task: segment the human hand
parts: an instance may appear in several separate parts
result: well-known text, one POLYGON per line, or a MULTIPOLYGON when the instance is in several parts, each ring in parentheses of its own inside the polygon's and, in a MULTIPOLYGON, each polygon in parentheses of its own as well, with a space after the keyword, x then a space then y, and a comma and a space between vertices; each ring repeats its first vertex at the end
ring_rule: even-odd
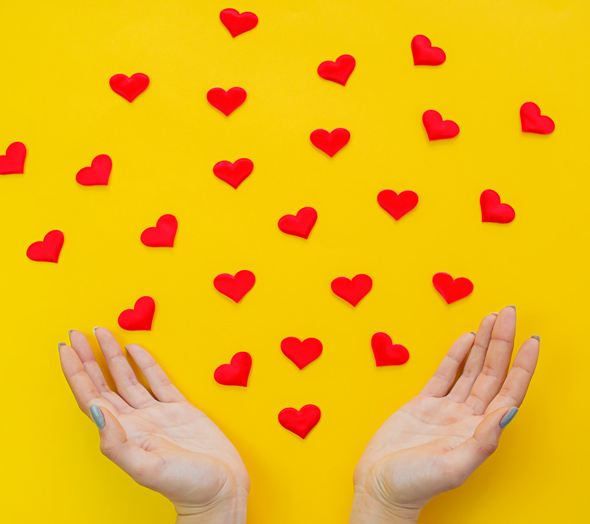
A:
POLYGON ((461 486, 474 471, 496 450, 503 429, 514 416, 523 401, 535 369, 539 353, 539 337, 532 337, 523 343, 508 374, 515 336, 516 312, 512 305, 502 309, 499 314, 491 314, 484 317, 476 334, 467 332, 453 344, 434 375, 419 394, 390 417, 371 439, 356 468, 354 475, 355 494, 350 524, 405 523, 416 522, 423 506, 436 495, 461 486), (456 380, 456 376, 468 353, 468 357, 460 377, 456 380))
POLYGON ((236 524, 246 522, 246 506, 250 483, 247 471, 237 451, 217 426, 204 414, 186 400, 147 351, 134 343, 126 347, 148 382, 153 395, 139 382, 116 340, 109 330, 99 327, 94 331, 118 392, 111 391, 84 334, 78 331, 70 331, 71 347, 60 343, 60 359, 64 374, 81 410, 95 422, 99 428, 101 451, 139 484, 162 494, 173 503, 179 516, 177 522, 194 523, 236 524))

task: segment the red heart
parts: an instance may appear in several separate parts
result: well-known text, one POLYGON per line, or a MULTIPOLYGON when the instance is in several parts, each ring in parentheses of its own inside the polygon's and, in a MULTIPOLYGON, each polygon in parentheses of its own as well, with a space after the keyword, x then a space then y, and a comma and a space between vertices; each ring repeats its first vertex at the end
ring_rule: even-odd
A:
POLYGON ((153 298, 149 296, 143 296, 136 301, 133 309, 124 310, 118 317, 118 323, 121 328, 129 331, 144 330, 151 330, 152 327, 153 317, 155 313, 155 302, 153 298))
POLYGON ((460 130, 458 125, 453 120, 443 120, 441 114, 433 110, 428 110, 423 115, 423 124, 427 132, 430 141, 435 140, 452 138, 458 135, 460 130))
POLYGON ((294 433, 303 439, 307 436, 312 429, 317 425, 321 417, 321 412, 318 406, 312 404, 303 406, 299 411, 294 408, 286 408, 281 411, 278 416, 279 423, 286 429, 294 433))
POLYGON ((284 215, 278 222, 278 226, 281 231, 285 233, 307 239, 317 220, 317 211, 311 207, 304 207, 299 210, 296 215, 284 215))
POLYGON ((301 370, 315 360, 321 355, 323 348, 322 344, 317 338, 308 338, 302 341, 295 337, 288 337, 281 341, 281 349, 284 355, 288 358, 301 370))
POLYGON ((413 55, 414 65, 429 65, 433 66, 440 65, 445 62, 446 58, 445 52, 440 48, 432 46, 430 39, 423 35, 417 35, 412 39, 411 46, 412 53, 413 55))
POLYGON ((217 290, 237 303, 251 290, 255 283, 255 276, 251 271, 245 270, 237 272, 235 276, 229 274, 221 274, 215 277, 214 282, 214 286, 217 290))
POLYGON ((102 154, 95 157, 92 161, 90 167, 85 167, 78 171, 76 177, 76 181, 80 184, 85 186, 102 185, 108 185, 108 183, 112 168, 112 160, 108 155, 102 154))
POLYGON ((554 131, 555 127, 554 121, 550 118, 542 115, 539 106, 532 102, 526 102, 521 107, 520 112, 522 131, 525 132, 541 134, 550 134, 554 131))
POLYGON ((207 95, 207 99, 210 104, 227 116, 228 116, 236 109, 246 101, 247 93, 243 88, 237 87, 233 87, 226 91, 221 88, 214 88, 208 91, 207 95))
POLYGON ((228 161, 220 161, 213 167, 213 171, 216 177, 227 183, 235 189, 252 173, 254 165, 250 159, 245 158, 241 158, 232 163, 228 161))
POLYGON ((151 227, 144 230, 141 235, 141 242, 148 247, 173 247, 178 225, 176 217, 170 214, 167 214, 162 216, 158 219, 156 227, 151 227))
POLYGON ((32 244, 28 248, 26 254, 29 259, 33 261, 52 262, 57 264, 64 241, 64 236, 62 232, 58 230, 53 230, 46 234, 43 241, 39 241, 32 244))
POLYGON ((410 211, 415 208, 418 202, 418 195, 413 191, 403 191, 398 195, 394 190, 383 190, 378 195, 378 204, 396 220, 398 220, 410 211))
POLYGON ((150 80, 148 76, 142 73, 137 73, 129 77, 123 74, 117 74, 111 77, 109 83, 112 90, 124 98, 129 102, 133 102, 135 98, 145 91, 149 84, 150 80))
POLYGON ((27 152, 24 144, 20 142, 14 142, 7 147, 5 155, 0 155, 0 175, 15 174, 24 174, 24 164, 27 152))
POLYGON ((317 129, 312 132, 310 136, 310 139, 313 145, 331 157, 332 157, 348 143, 350 139, 350 135, 349 131, 343 128, 337 128, 330 132, 323 129, 317 129))
POLYGON ((374 334, 371 340, 371 344, 377 368, 378 367, 405 364, 409 359, 409 351, 403 345, 397 344, 393 344, 390 336, 383 332, 379 332, 374 334))
POLYGON ((483 222, 508 223, 514 220, 515 216, 515 210, 509 205, 501 202, 499 194, 493 190, 489 189, 483 191, 480 197, 480 202, 483 222))
POLYGON ((433 284, 435 288, 448 304, 449 304, 466 297, 473 292, 473 284, 469 279, 462 277, 455 279, 448 273, 440 272, 433 276, 433 284))
POLYGON ((356 62, 354 57, 350 55, 341 55, 335 62, 331 61, 325 61, 320 64, 317 69, 318 75, 322 78, 345 86, 350 76, 355 68, 356 62))
POLYGON ((232 358, 230 364, 224 364, 217 367, 214 373, 214 377, 215 381, 222 385, 233 385, 246 387, 251 369, 252 365, 252 360, 251 355, 247 352, 237 352, 232 358))
POLYGON ((225 9, 220 12, 220 20, 234 38, 243 33, 252 30, 258 23, 258 17, 254 13, 248 12, 240 13, 234 9, 225 9))
POLYGON ((333 280, 331 284, 332 291, 338 296, 346 301, 355 307, 360 301, 372 288, 372 280, 368 275, 362 274, 358 274, 351 280, 345 277, 339 277, 333 280))

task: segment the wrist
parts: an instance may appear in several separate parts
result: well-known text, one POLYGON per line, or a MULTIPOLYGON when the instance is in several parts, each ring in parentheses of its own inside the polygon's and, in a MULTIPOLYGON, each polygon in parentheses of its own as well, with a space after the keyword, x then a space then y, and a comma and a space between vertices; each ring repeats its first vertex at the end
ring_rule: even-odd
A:
POLYGON ((401 507, 377 499, 367 493, 361 492, 355 492, 349 524, 416 524, 421 511, 423 507, 401 507))
POLYGON ((245 524, 247 511, 247 493, 245 496, 226 499, 213 505, 203 506, 197 506, 175 505, 177 516, 176 524, 245 524))

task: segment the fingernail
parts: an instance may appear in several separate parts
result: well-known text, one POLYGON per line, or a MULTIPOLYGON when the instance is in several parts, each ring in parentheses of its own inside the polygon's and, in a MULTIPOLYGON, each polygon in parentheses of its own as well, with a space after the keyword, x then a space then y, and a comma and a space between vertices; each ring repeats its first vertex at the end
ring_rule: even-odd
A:
POLYGON ((59 342, 58 345, 58 350, 62 348, 61 347, 63 344, 65 347, 66 343, 64 342, 59 342))
POLYGON ((506 307, 511 307, 515 309, 513 310, 516 310, 516 306, 514 305, 510 305, 506 307))
POLYGON ((534 335, 530 338, 533 338, 537 340, 539 343, 540 341, 540 336, 536 335, 534 335))
POLYGON ((498 312, 493 312, 492 314, 496 315, 500 314, 498 312))
POLYGON ((476 335, 476 332, 472 331, 471 333, 474 335, 476 335))
POLYGON ((501 420, 500 423, 500 428, 503 429, 509 424, 516 415, 518 413, 519 409, 518 407, 511 407, 501 420))
POLYGON ((93 404, 90 408, 90 413, 92 418, 98 429, 103 429, 105 425, 105 423, 103 415, 98 406, 94 405, 93 404))
POLYGON ((97 330, 99 326, 93 328, 93 332, 96 336, 96 330, 97 330))

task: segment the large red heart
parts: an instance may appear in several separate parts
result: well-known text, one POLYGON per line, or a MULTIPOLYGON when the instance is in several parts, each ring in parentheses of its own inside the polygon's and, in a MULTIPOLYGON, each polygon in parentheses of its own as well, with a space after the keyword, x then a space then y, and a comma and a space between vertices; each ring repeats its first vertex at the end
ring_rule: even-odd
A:
POLYGON ((232 358, 230 364, 224 364, 217 367, 214 373, 214 377, 215 381, 222 385, 230 385, 246 387, 252 365, 252 360, 251 355, 247 352, 237 352, 232 358))
POLYGON ((354 57, 350 55, 341 55, 335 62, 331 61, 325 61, 320 64, 317 69, 318 75, 322 78, 345 86, 350 76, 355 68, 356 62, 354 57))
POLYGON ((24 174, 24 164, 27 151, 25 145, 20 142, 14 142, 8 146, 5 155, 0 155, 0 175, 15 174, 24 174))
POLYGON ((111 77, 109 82, 111 89, 129 102, 133 102, 139 95, 145 91, 149 84, 150 80, 148 76, 142 73, 137 73, 129 77, 123 74, 117 74, 111 77))
POLYGON ((411 46, 412 53, 413 55, 414 65, 428 65, 433 66, 440 65, 445 62, 446 58, 445 52, 440 48, 432 46, 430 39, 423 35, 417 35, 412 39, 411 46))
POLYGON ((501 202, 499 194, 493 190, 488 189, 483 191, 480 197, 480 203, 483 222, 508 223, 514 220, 515 216, 515 210, 509 205, 501 202))
POLYGON ((64 236, 62 232, 58 230, 53 230, 46 234, 43 241, 39 241, 32 244, 28 248, 26 254, 29 259, 33 261, 51 262, 56 263, 58 262, 60 253, 64 243, 64 236))
POLYGON ((121 328, 129 331, 144 330, 151 330, 153 319, 155 312, 155 302, 153 298, 149 296, 143 296, 136 301, 133 309, 124 310, 118 317, 118 323, 121 328))
POLYGON ((521 107, 520 112, 522 132, 542 134, 550 134, 554 131, 555 127, 554 121, 549 117, 541 115, 541 111, 538 105, 532 102, 526 102, 521 107))
POLYGON ((284 215, 278 222, 278 226, 281 231, 285 233, 307 239, 317 220, 317 211, 311 207, 304 207, 297 212, 297 215, 284 215))
POLYGON ((162 216, 158 219, 156 227, 151 227, 144 230, 141 235, 141 241, 145 246, 152 247, 173 247, 178 225, 176 217, 170 214, 167 214, 162 216))
POLYGON ((379 332, 374 334, 371 340, 371 344, 377 368, 378 367, 396 365, 401 365, 405 363, 409 360, 409 351, 403 345, 397 344, 393 344, 390 336, 383 332, 379 332))
POLYGON ((343 128, 337 128, 330 132, 323 129, 317 129, 312 132, 310 136, 310 139, 313 145, 331 157, 332 157, 348 143, 350 139, 350 134, 348 130, 343 128))
POLYGON ((301 370, 319 357, 323 350, 322 342, 315 338, 308 338, 302 341, 295 337, 289 337, 282 340, 281 345, 281 349, 284 355, 288 358, 301 370))
POLYGON ((220 161, 213 167, 213 171, 216 177, 227 183, 235 189, 252 173, 254 165, 250 159, 245 158, 241 158, 232 163, 229 161, 220 161))
POLYGON ((228 116, 246 100, 247 94, 243 88, 237 87, 233 87, 226 91, 221 88, 214 88, 208 91, 207 95, 207 99, 210 104, 225 115, 228 116))
POLYGON ((310 404, 304 406, 299 410, 292 408, 286 408, 281 411, 278 416, 279 423, 286 429, 304 439, 317 424, 321 417, 321 411, 316 405, 310 404))
POLYGON ((95 157, 92 161, 90 167, 85 167, 79 170, 76 176, 76 181, 80 184, 85 186, 102 185, 108 185, 108 183, 112 168, 112 160, 108 155, 102 154, 95 157))
POLYGON ((214 286, 217 290, 237 303, 251 290, 255 283, 255 276, 251 271, 245 270, 240 271, 234 276, 230 274, 221 274, 215 277, 214 282, 214 286))
POLYGON ((394 190, 383 190, 378 195, 378 204, 397 221, 398 220, 410 211, 415 208, 418 202, 418 195, 413 191, 403 191, 398 195, 394 190))
POLYGON ((355 307, 360 301, 372 288, 372 279, 368 275, 362 274, 358 274, 351 280, 345 277, 339 277, 333 280, 331 284, 332 291, 338 296, 346 301, 355 307))
POLYGON ((254 13, 248 12, 241 13, 234 9, 225 9, 220 12, 220 20, 234 38, 243 33, 252 30, 258 23, 258 17, 254 13))
POLYGON ((455 279, 448 273, 440 272, 433 276, 433 284, 435 288, 448 304, 449 304, 466 297, 473 291, 473 284, 469 279, 462 277, 455 279))
POLYGON ((460 131, 459 127, 453 120, 443 120, 441 114, 434 110, 427 110, 423 115, 423 123, 430 141, 442 139, 447 139, 452 138, 458 135, 460 131))

